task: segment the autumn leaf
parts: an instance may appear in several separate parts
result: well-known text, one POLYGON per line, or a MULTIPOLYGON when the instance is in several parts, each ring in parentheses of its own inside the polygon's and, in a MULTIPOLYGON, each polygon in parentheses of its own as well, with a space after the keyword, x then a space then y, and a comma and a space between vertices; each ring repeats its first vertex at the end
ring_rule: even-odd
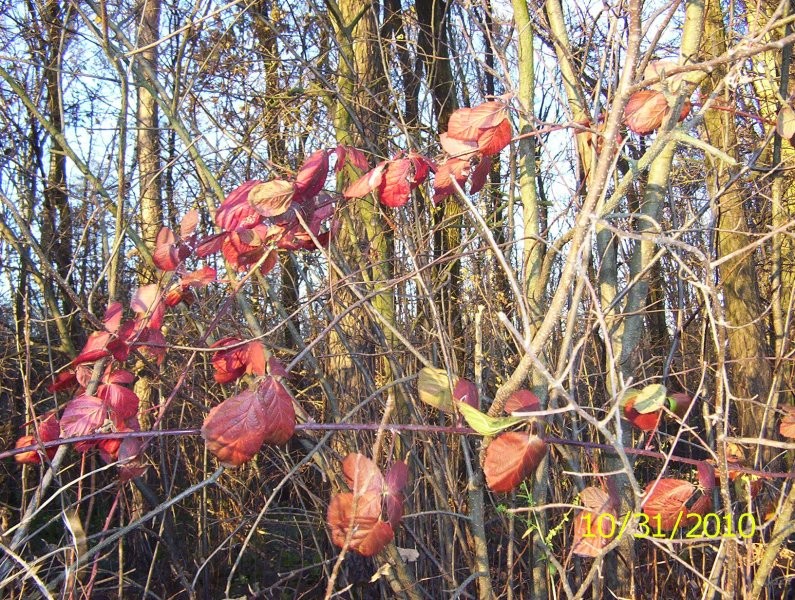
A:
POLYGON ((276 179, 253 186, 249 191, 247 198, 249 203, 260 216, 267 217, 274 217, 282 214, 287 211, 290 206, 293 197, 296 191, 295 185, 287 180, 276 179))
MULTIPOLYGON (((44 443, 56 440, 60 438, 60 425, 54 413, 51 413, 37 425, 39 440, 44 443)), ((15 462, 22 464, 38 464, 42 461, 39 452, 35 450, 24 452, 14 455, 15 462)), ((36 435, 26 435, 19 438, 15 444, 15 449, 38 444, 36 435)), ((57 450, 57 447, 46 448, 46 454, 50 460, 53 458, 57 450)))
POLYGON ((253 340, 244 344, 236 337, 227 337, 217 341, 211 347, 220 349, 212 356, 212 361, 215 371, 214 378, 219 383, 227 383, 236 379, 247 373, 254 375, 265 375, 268 354, 261 342, 253 340))
MULTIPOLYGON (((654 90, 640 90, 631 96, 625 109, 624 122, 630 130, 641 135, 650 134, 661 126, 670 111, 670 107, 666 98, 662 92, 654 90)), ((680 122, 688 116, 692 106, 689 101, 684 101, 679 117, 680 122)))
POLYGON ((625 418, 637 428, 645 432, 655 431, 658 427, 662 415, 662 411, 658 410, 654 412, 641 414, 635 408, 635 400, 638 394, 633 394, 627 398, 623 407, 623 413, 625 418))
POLYGON ((362 494, 368 492, 373 492, 382 493, 385 484, 383 477, 377 465, 369 458, 359 453, 349 453, 342 462, 342 470, 348 487, 356 494, 362 494))
MULTIPOLYGON (((104 424, 107 417, 107 409, 102 399, 86 394, 81 394, 70 401, 65 407, 60 424, 65 436, 70 437, 85 436, 93 433, 104 424)), ((88 449, 89 444, 84 444, 77 449, 80 450, 88 449)))
POLYGON ((351 453, 343 460, 342 467, 346 482, 352 491, 333 495, 328 509, 327 520, 334 544, 342 548, 348 541, 350 548, 366 556, 370 556, 378 552, 394 538, 394 531, 402 516, 404 499, 403 490, 407 480, 407 465, 400 460, 392 464, 385 477, 381 473, 376 464, 370 459, 360 453, 351 453), (386 510, 387 519, 383 518, 382 509, 386 510))
POLYGON ((188 239, 194 232, 199 222, 199 212, 195 209, 191 209, 184 214, 180 222, 180 236, 182 240, 188 239))
POLYGON ((297 203, 313 197, 322 190, 328 175, 329 165, 329 150, 318 150, 308 157, 296 174, 295 181, 295 194, 297 203))
POLYGON ((282 383, 272 376, 267 376, 258 388, 258 398, 268 413, 269 419, 266 425, 264 442, 271 445, 283 445, 292 437, 296 423, 295 409, 293 405, 292 398, 282 383))
POLYGON ((785 413, 780 423, 779 429, 779 433, 784 437, 792 439, 795 438, 795 407, 787 406, 782 408, 785 413))
POLYGON ((258 388, 247 390, 231 397, 211 409, 202 426, 201 433, 207 444, 208 449, 226 466, 238 466, 250 460, 265 443, 279 445, 285 443, 292 436, 295 425, 295 414, 291 398, 280 382, 269 376, 258 388))
POLYGON ((704 493, 691 483, 682 479, 670 478, 663 478, 658 481, 649 483, 646 487, 645 491, 647 495, 643 502, 643 511, 649 518, 652 523, 662 531, 670 532, 676 527, 681 527, 689 524, 694 519, 688 519, 687 514, 697 514, 704 515, 711 510, 711 500, 710 495, 704 493))
POLYGON ((512 490, 532 474, 541 462, 546 454, 546 444, 540 437, 524 432, 507 432, 500 435, 490 443, 486 451, 484 466, 484 471, 489 488, 496 492, 508 492, 512 490))
POLYGON ((123 421, 137 414, 139 406, 140 400, 133 390, 114 383, 102 384, 97 388, 97 396, 105 402, 106 406, 112 410, 116 418, 123 421))
POLYGON ((523 417, 515 417, 511 416, 501 417, 492 417, 465 403, 457 401, 456 405, 461 414, 471 429, 475 430, 478 434, 486 436, 492 436, 523 421, 523 417))
POLYGON ((584 507, 578 512, 574 520, 574 529, 572 551, 575 555, 586 557, 596 557, 605 546, 611 542, 611 531, 614 535, 613 525, 618 515, 614 501, 607 492, 598 487, 591 486, 582 490, 579 495, 584 507), (612 524, 609 516, 613 517, 612 524))
POLYGON ((368 194, 379 188, 383 180, 383 176, 387 166, 387 161, 383 161, 371 170, 363 175, 356 181, 343 191, 344 198, 362 198, 368 194))
POLYGON ((405 500, 405 496, 403 491, 406 485, 408 476, 408 468, 405 462, 398 460, 393 463, 387 471, 384 477, 385 493, 384 491, 385 508, 387 515, 387 519, 395 531, 403 515, 403 507, 405 500))
POLYGON ((430 367, 426 367, 420 370, 418 378, 418 394, 421 401, 443 412, 450 413, 454 413, 454 408, 452 395, 450 387, 450 381, 445 370, 430 367))
POLYGON ((480 191, 484 186, 487 181, 492 165, 491 157, 484 156, 477 165, 471 172, 469 193, 474 194, 480 191))
POLYGON ((440 135, 440 141, 442 148, 450 157, 463 159, 465 160, 474 155, 479 151, 478 140, 462 140, 454 138, 445 132, 440 135))
POLYGON ((335 172, 341 172, 346 162, 358 169, 360 172, 364 172, 368 171, 369 167, 367 159, 362 151, 355 147, 344 145, 338 145, 335 150, 337 161, 335 165, 335 172))
POLYGON ((262 217, 248 200, 248 196, 251 190, 264 182, 257 180, 249 180, 240 185, 228 195, 221 204, 215 214, 215 221, 217 225, 227 232, 236 230, 240 228, 250 228, 261 222, 262 217))
POLYGON ((479 407, 479 400, 477 388, 474 383, 467 379, 460 377, 453 388, 452 397, 456 402, 463 402, 476 409, 479 407))
POLYGON ((414 179, 414 172, 411 160, 405 158, 401 159, 389 161, 385 171, 383 180, 379 187, 379 201, 386 206, 394 208, 403 206, 408 202, 414 179))
POLYGON ((395 536, 391 524, 381 519, 381 497, 379 493, 369 492, 358 495, 349 492, 332 495, 327 514, 327 523, 331 533, 332 541, 335 545, 341 548, 345 547, 347 542, 349 548, 365 556, 371 556, 382 550, 395 536))
POLYGON ((641 414, 647 414, 658 411, 665 406, 667 397, 667 389, 661 384, 652 384, 645 387, 634 396, 634 409, 641 414))
POLYGON ((516 412, 531 412, 540 410, 540 403, 539 398, 532 392, 524 389, 515 391, 511 394, 506 402, 503 411, 508 414, 516 412))
POLYGON ((469 161, 459 158, 450 158, 441 164, 436 172, 434 180, 434 191, 433 202, 437 204, 455 192, 454 181, 460 186, 464 185, 469 177, 471 168, 469 161))
POLYGON ((490 101, 473 108, 464 108, 456 110, 451 114, 448 124, 448 133, 451 137, 461 140, 479 140, 483 129, 494 129, 507 119, 507 105, 499 101, 490 101))
POLYGON ((780 110, 777 117, 776 131, 780 137, 791 141, 795 135, 795 111, 790 105, 783 105, 780 110))

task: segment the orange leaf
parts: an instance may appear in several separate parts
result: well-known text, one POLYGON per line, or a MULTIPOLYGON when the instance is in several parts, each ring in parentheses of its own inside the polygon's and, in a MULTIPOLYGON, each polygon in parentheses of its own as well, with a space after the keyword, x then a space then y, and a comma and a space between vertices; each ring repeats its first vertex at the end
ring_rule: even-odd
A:
POLYGON ((524 432, 506 432, 497 437, 487 448, 484 465, 484 471, 489 488, 496 492, 508 492, 515 488, 522 481, 531 475, 543 459, 546 453, 546 443, 537 436, 524 432))
POLYGON ((580 498, 584 506, 574 519, 574 536, 572 552, 577 555, 585 557, 596 557, 602 549, 611 541, 610 536, 612 527, 611 520, 607 515, 613 516, 612 524, 617 516, 616 508, 608 493, 600 488, 592 486, 584 489, 580 494, 580 498))
POLYGON ((649 134, 660 127, 669 108, 668 103, 663 93, 655 90, 640 90, 631 96, 626 107, 624 115, 624 122, 630 130, 641 135, 649 134))
POLYGON ((785 414, 780 423, 779 432, 784 437, 791 438, 795 438, 795 407, 791 407, 784 407, 785 414))
POLYGON ((688 514, 697 513, 703 515, 711 510, 711 500, 708 495, 704 495, 691 483, 684 480, 672 478, 665 478, 648 484, 645 491, 648 495, 643 503, 643 511, 657 528, 659 518, 659 530, 671 532, 679 521, 679 527, 690 524, 691 519, 686 518, 688 514))
POLYGON ((332 495, 327 514, 327 521, 331 534, 333 543, 339 547, 345 547, 347 541, 349 548, 365 556, 371 556, 382 550, 395 536, 391 525, 381 519, 381 495, 374 492, 368 492, 357 496, 352 493, 343 493, 332 495))
POLYGON ((477 141, 481 134, 480 130, 497 127, 503 121, 507 119, 507 105, 499 101, 490 101, 473 108, 464 108, 456 110, 451 114, 448 124, 448 133, 450 137, 461 140, 477 141))

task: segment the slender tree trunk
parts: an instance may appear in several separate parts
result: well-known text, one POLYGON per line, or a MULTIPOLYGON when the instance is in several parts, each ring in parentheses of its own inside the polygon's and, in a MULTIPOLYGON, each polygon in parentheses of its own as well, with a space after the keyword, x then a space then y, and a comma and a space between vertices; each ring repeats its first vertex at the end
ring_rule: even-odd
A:
MULTIPOLYGON (((142 238, 149 248, 154 249, 156 237, 163 224, 160 183, 160 136, 158 116, 158 107, 154 93, 154 84, 148 76, 137 87, 137 156, 139 172, 139 185, 141 232, 142 238)), ((157 60, 158 52, 156 42, 159 38, 159 26, 161 7, 160 0, 142 0, 138 14, 138 28, 137 46, 144 49, 138 54, 138 60, 148 63, 153 72, 157 73, 157 60)), ((142 266, 141 277, 143 283, 151 282, 155 276, 154 272, 142 266)))
MULTIPOLYGON (((66 174, 66 155, 58 139, 51 137, 47 178, 43 194, 42 233, 42 245, 60 276, 69 283, 74 279, 70 275, 73 262, 72 245, 72 218, 66 174)), ((64 115, 62 77, 63 54, 68 40, 65 15, 67 9, 61 5, 60 0, 46 0, 42 8, 42 18, 45 38, 42 42, 42 51, 46 58, 43 74, 46 94, 46 107, 53 129, 59 132, 64 131, 64 115)), ((79 344, 80 327, 76 312, 77 308, 69 297, 50 281, 47 282, 55 292, 57 308, 53 315, 61 337, 61 348, 72 353, 75 345, 79 344)))
MULTIPOLYGON (((719 196, 719 191, 732 174, 724 162, 708 157, 709 172, 714 176, 707 178, 707 187, 710 195, 718 207, 717 253, 719 257, 728 257, 719 270, 728 328, 727 333, 730 363, 730 391, 734 395, 740 434, 747 437, 767 436, 764 415, 772 378, 771 369, 765 357, 768 351, 762 321, 763 309, 757 285, 757 276, 753 251, 742 251, 754 240, 750 234, 744 204, 746 197, 739 185, 733 184, 719 196)), ((707 111, 704 120, 709 143, 733 156, 737 155, 737 133, 734 115, 724 111, 707 111)), ((727 47, 721 7, 717 0, 708 0, 707 5, 702 57, 706 60, 725 54, 727 47)), ((702 85, 702 93, 705 98, 713 93, 726 75, 725 66, 718 66, 702 85)))

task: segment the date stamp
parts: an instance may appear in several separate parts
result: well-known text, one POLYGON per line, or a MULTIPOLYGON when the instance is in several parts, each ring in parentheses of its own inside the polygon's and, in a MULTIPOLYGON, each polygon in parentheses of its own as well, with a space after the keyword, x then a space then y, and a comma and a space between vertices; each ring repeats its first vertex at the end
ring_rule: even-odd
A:
POLYGON ((610 513, 595 514, 583 512, 584 538, 600 538, 611 539, 623 536, 632 522, 637 521, 637 526, 632 533, 635 538, 650 538, 673 539, 679 535, 686 539, 701 539, 730 538, 751 539, 758 529, 753 513, 742 513, 736 519, 730 514, 720 516, 716 513, 686 513, 681 510, 678 514, 667 516, 656 514, 651 516, 644 513, 628 513, 620 519, 610 513))

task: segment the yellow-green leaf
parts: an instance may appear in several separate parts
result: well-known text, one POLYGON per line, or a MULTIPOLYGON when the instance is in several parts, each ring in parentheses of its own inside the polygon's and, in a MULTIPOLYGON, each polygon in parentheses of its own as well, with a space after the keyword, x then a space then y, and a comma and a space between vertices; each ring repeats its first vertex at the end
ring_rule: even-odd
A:
POLYGON ((485 436, 492 436, 524 420, 524 417, 515 417, 511 416, 501 417, 492 417, 463 402, 457 402, 457 408, 466 421, 469 426, 478 433, 485 436))
POLYGON ((648 414, 660 410, 666 403, 667 391, 665 386, 661 384, 652 384, 643 388, 635 397, 635 401, 633 407, 639 414, 648 414))
POLYGON ((420 370, 418 377, 418 391, 420 400, 425 403, 443 412, 450 413, 454 412, 454 408, 450 381, 445 370, 430 367, 426 367, 420 370))

